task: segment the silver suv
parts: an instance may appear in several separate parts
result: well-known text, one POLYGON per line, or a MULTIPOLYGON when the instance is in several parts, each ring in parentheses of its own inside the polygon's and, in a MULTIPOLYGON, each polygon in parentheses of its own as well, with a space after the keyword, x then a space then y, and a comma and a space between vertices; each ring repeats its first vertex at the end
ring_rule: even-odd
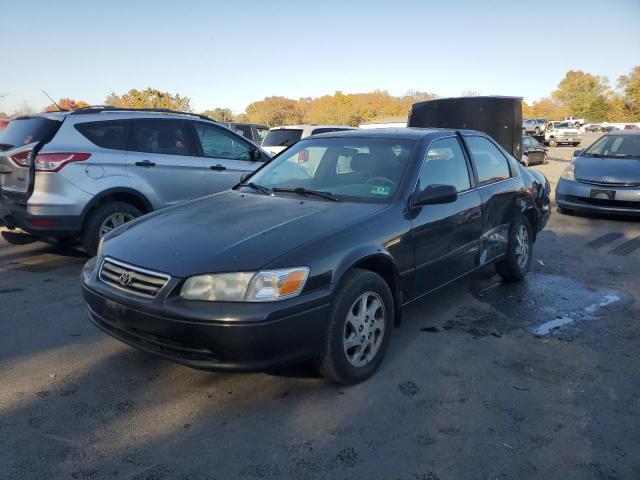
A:
POLYGON ((88 254, 95 254, 100 238, 111 229, 148 212, 227 189, 238 183, 245 173, 253 172, 271 158, 267 153, 241 136, 205 117, 163 110, 127 110, 104 107, 91 107, 70 112, 45 113, 15 118, 0 134, 0 223, 11 229, 20 228, 37 239, 55 239, 61 242, 74 242, 79 236, 88 254))

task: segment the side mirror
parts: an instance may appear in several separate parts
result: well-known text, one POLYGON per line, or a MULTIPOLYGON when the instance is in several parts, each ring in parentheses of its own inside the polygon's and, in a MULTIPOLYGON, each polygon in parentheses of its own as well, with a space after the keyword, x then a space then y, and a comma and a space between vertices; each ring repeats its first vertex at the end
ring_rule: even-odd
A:
POLYGON ((428 186, 418 194, 415 205, 418 206, 433 204, 443 204, 455 202, 458 197, 457 189, 451 185, 431 185, 433 186, 428 186))
POLYGON ((573 152, 573 156, 576 157, 580 156, 583 152, 583 150, 582 149, 578 149, 573 152))
POLYGON ((251 150, 251 160, 254 161, 258 161, 262 160, 263 156, 261 151, 259 149, 255 148, 251 150))

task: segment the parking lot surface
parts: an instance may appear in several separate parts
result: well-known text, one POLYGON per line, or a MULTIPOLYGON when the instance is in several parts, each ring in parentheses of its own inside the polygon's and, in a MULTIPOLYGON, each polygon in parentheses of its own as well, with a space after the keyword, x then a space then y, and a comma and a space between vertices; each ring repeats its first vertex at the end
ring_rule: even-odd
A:
MULTIPOLYGON (((640 303, 640 222, 630 219, 554 214, 536 243, 532 271, 521 284, 502 283, 490 268, 448 286, 406 309, 402 326, 394 330, 391 345, 380 371, 365 383, 351 387, 336 386, 317 376, 307 364, 270 374, 225 374, 196 371, 136 351, 103 334, 88 322, 80 292, 79 271, 86 258, 80 250, 65 250, 39 243, 16 247, 0 241, 0 478, 252 479, 256 478, 331 479, 640 479, 640 303)), ((553 161, 539 167, 554 183, 567 163, 553 161)), ((573 147, 557 147, 552 151, 573 152, 573 147)))

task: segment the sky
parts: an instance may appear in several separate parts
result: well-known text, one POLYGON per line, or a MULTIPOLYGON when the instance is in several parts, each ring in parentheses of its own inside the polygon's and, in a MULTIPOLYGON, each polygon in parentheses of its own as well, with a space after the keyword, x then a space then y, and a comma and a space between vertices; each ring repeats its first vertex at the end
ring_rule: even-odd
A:
POLYGON ((640 0, 472 1, 380 0, 266 1, 170 1, 156 0, 62 1, 0 0, 0 95, 0 111, 11 112, 25 103, 37 110, 50 103, 41 90, 56 98, 68 97, 101 105, 111 91, 121 94, 130 89, 151 87, 187 96, 196 112, 224 106, 239 114, 251 102, 275 95, 292 98, 313 97, 336 92, 353 93, 385 90, 396 96, 411 90, 429 91, 442 96, 456 96, 471 90, 484 94, 523 96, 529 102, 551 94, 568 70, 581 70, 608 77, 615 88, 617 78, 640 63, 640 0))

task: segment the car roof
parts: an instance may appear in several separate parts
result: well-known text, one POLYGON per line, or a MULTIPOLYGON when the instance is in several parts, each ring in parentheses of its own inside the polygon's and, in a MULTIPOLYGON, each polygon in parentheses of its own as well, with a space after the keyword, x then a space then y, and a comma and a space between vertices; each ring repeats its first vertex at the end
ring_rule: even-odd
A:
POLYGON ((451 129, 407 127, 403 128, 390 128, 368 129, 355 129, 331 132, 314 135, 313 138, 323 138, 336 137, 340 138, 347 137, 372 138, 392 138, 419 139, 431 135, 439 133, 454 133, 458 131, 465 135, 478 134, 486 136, 486 134, 478 131, 462 129, 461 130, 451 129))
POLYGON ((356 129, 353 127, 342 125, 317 124, 301 124, 299 125, 285 125, 281 126, 273 127, 269 130, 288 129, 295 129, 316 128, 331 128, 352 129, 356 129))

